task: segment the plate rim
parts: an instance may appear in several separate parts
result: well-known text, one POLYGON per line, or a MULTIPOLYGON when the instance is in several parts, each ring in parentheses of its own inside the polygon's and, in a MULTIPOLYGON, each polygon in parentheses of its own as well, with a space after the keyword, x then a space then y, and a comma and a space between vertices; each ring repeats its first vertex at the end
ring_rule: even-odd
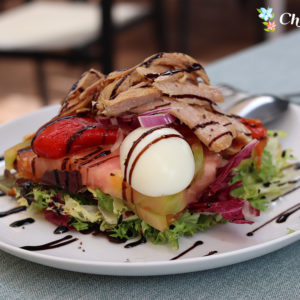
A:
POLYGON ((270 253, 286 246, 300 240, 300 230, 269 241, 240 249, 217 254, 210 256, 205 256, 189 258, 184 258, 177 260, 170 260, 139 262, 111 262, 63 258, 62 257, 35 252, 31 252, 9 244, 0 241, 0 249, 8 253, 29 261, 65 270, 103 275, 130 276, 145 275, 143 276, 154 275, 179 274, 217 268, 242 262, 270 253), (183 265, 186 268, 181 271, 175 268, 183 265), (158 267, 162 268, 166 266, 166 270, 154 270, 158 267), (212 261, 216 263, 209 266, 206 265, 212 261), (56 265, 63 262, 66 266, 60 265, 56 265), (234 262, 230 258, 237 258, 234 262), (80 267, 86 267, 79 271, 80 267), (205 265, 201 265, 201 262, 206 263, 205 265), (244 255, 251 254, 245 258, 244 255), (86 268, 91 268, 88 272, 86 268), (118 273, 114 272, 118 269, 118 273))

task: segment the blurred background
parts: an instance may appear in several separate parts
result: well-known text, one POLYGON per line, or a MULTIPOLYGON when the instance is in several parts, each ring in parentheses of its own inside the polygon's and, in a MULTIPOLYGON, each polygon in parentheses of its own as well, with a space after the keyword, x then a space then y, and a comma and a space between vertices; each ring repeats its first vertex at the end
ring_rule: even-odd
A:
POLYGON ((202 64, 206 65, 223 57, 271 38, 277 38, 298 27, 295 26, 282 26, 272 34, 264 32, 256 8, 270 6, 277 12, 291 11, 300 17, 300 0, 271 0, 267 1, 245 0, 137 0, 133 1, 117 0, 84 1, 58 0, 49 1, 39 0, 26 1, 18 0, 0 0, 0 124, 34 110, 44 105, 61 102, 72 85, 86 69, 93 67, 107 73, 115 69, 122 69, 137 64, 146 57, 158 51, 176 51, 185 52, 197 58, 202 64))

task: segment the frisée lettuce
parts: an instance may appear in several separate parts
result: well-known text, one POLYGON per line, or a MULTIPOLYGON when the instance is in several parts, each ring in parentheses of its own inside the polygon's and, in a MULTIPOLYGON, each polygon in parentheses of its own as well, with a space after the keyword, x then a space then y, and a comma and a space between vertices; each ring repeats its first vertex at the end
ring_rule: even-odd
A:
POLYGON ((281 145, 278 139, 285 137, 286 133, 282 131, 278 131, 268 130, 268 142, 263 152, 261 163, 259 169, 252 158, 244 159, 234 171, 236 174, 232 179, 232 183, 241 181, 242 185, 231 192, 231 194, 235 197, 246 199, 250 202, 252 206, 262 211, 266 210, 271 200, 281 194, 293 184, 296 183, 298 177, 293 168, 289 168, 291 160, 295 160, 290 149, 283 150, 281 145))

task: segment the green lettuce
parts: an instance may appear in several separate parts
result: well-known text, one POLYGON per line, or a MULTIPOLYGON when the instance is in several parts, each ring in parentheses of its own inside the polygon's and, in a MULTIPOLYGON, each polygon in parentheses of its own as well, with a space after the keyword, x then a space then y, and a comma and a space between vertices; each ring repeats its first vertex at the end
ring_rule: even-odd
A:
POLYGON ((69 195, 65 195, 64 199, 65 203, 63 207, 63 211, 67 214, 75 218, 75 219, 83 222, 98 223, 102 220, 102 217, 100 212, 97 207, 98 206, 92 205, 81 205, 69 195))
POLYGON ((52 202, 52 198, 55 194, 55 191, 51 190, 53 189, 45 190, 44 190, 38 187, 34 187, 31 193, 28 193, 28 196, 33 195, 33 197, 34 201, 31 204, 29 208, 32 211, 37 212, 42 211, 47 208, 50 202, 52 202))
POLYGON ((170 243, 173 249, 179 249, 179 237, 186 236, 191 236, 198 231, 205 231, 212 226, 219 223, 227 223, 219 214, 211 215, 206 215, 198 213, 192 213, 187 210, 179 219, 170 225, 169 229, 164 232, 161 232, 139 219, 128 222, 124 221, 113 229, 111 236, 118 238, 127 238, 127 239, 136 237, 142 234, 146 239, 151 241, 154 244, 163 244, 170 243))
POLYGON ((89 188, 88 190, 91 192, 98 203, 98 208, 103 218, 103 222, 101 224, 101 229, 104 230, 109 230, 114 227, 110 225, 117 225, 120 216, 125 212, 130 210, 128 208, 121 199, 112 196, 104 193, 99 189, 94 190, 89 188))
POLYGON ((71 218, 71 219, 68 223, 68 225, 73 227, 78 231, 86 230, 89 229, 89 228, 91 224, 86 222, 83 222, 75 218, 71 218))
POLYGON ((271 199, 276 197, 283 193, 284 189, 289 188, 289 184, 278 185, 283 179, 287 182, 289 178, 295 178, 295 174, 292 174, 293 170, 285 169, 290 163, 289 161, 294 159, 290 149, 284 150, 283 151, 278 139, 287 136, 283 131, 274 131, 268 130, 268 142, 263 152, 261 164, 260 168, 257 167, 252 158, 246 159, 233 171, 237 174, 232 178, 232 183, 238 181, 242 181, 242 186, 232 191, 232 195, 235 197, 246 199, 252 204, 252 206, 262 211, 266 209, 271 199))

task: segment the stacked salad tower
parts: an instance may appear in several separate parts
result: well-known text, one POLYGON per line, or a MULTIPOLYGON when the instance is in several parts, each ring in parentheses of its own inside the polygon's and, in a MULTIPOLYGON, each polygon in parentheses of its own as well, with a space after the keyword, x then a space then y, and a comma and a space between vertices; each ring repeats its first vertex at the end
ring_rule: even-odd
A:
POLYGON ((267 131, 259 120, 247 119, 224 113, 218 108, 218 103, 224 101, 222 93, 210 85, 209 79, 203 67, 192 57, 179 53, 158 53, 129 69, 104 75, 93 69, 83 74, 70 90, 57 115, 21 142, 5 152, 6 170, 0 184, 0 189, 16 198, 19 204, 28 206, 31 211, 42 213, 48 221, 72 230, 81 231, 95 229, 117 239, 126 240, 141 236, 155 243, 171 243, 174 248, 179 248, 179 236, 192 235, 199 231, 204 231, 215 224, 230 222, 239 224, 250 223, 267 207, 270 200, 291 187, 292 182, 280 187, 273 183, 289 176, 287 167, 292 156, 289 150, 282 151, 278 138, 285 136, 283 132, 267 131))

